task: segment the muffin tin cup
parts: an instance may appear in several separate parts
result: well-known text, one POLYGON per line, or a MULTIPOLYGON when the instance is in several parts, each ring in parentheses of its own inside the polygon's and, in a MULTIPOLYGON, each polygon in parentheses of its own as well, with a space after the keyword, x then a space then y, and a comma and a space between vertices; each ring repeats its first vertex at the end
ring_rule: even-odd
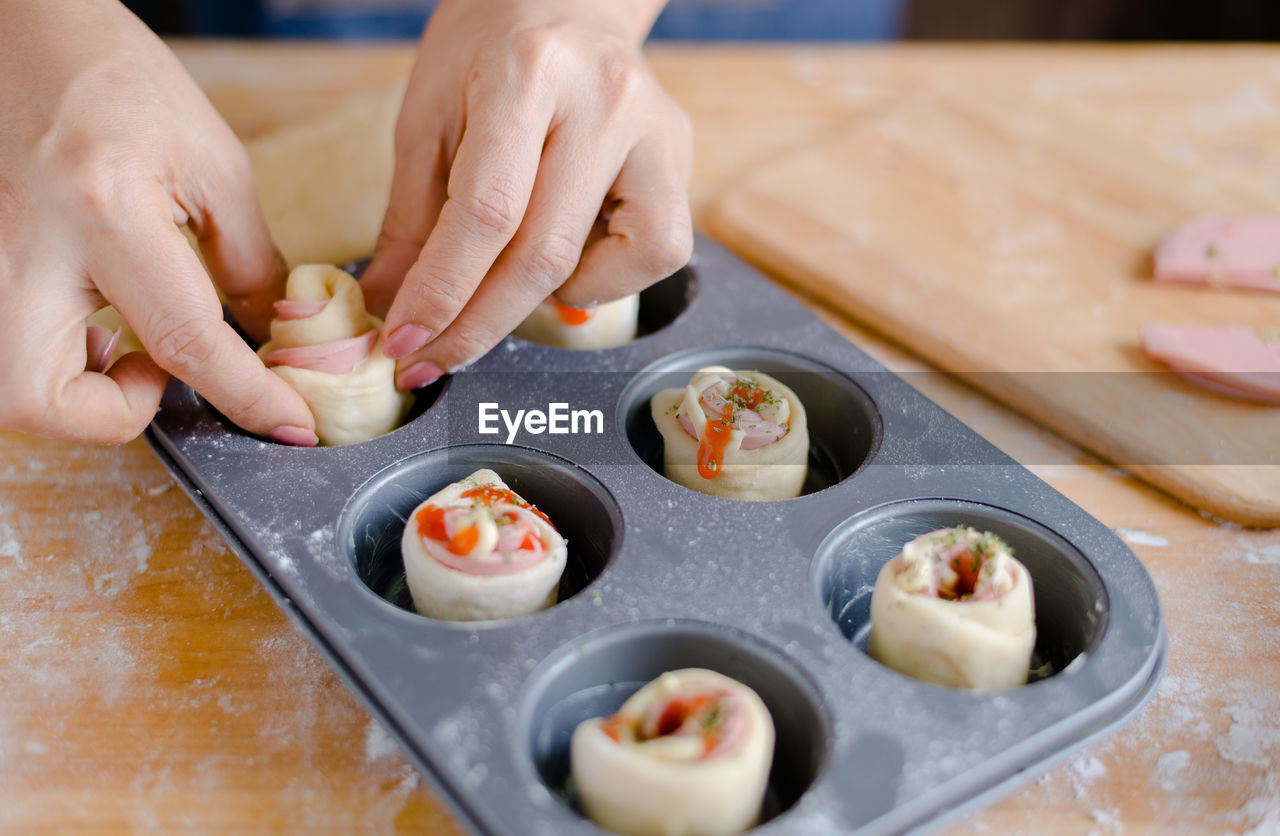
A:
POLYGON ((1111 531, 870 359, 724 250, 699 238, 695 264, 649 293, 647 334, 627 347, 578 353, 508 339, 470 368, 439 384, 405 426, 378 439, 344 448, 300 449, 271 444, 231 429, 184 384, 172 384, 147 438, 177 481, 474 831, 492 834, 600 833, 574 810, 564 784, 564 744, 574 722, 593 712, 609 713, 643 681, 671 668, 698 666, 721 671, 757 689, 778 720, 779 742, 763 833, 886 832, 937 824, 1025 779, 1131 714, 1150 694, 1164 662, 1166 639, 1155 586, 1135 556, 1111 531), (875 572, 915 535, 962 522, 1007 538, 1035 581, 1039 654, 1053 674, 1003 694, 970 693, 914 681, 881 665, 865 654, 866 613, 875 572), (569 568, 555 607, 507 621, 460 623, 423 618, 409 607, 397 548, 406 517, 419 502, 444 485, 487 465, 552 517, 569 542, 569 568), (810 417, 812 480, 800 498, 747 503, 705 495, 664 479, 647 401, 655 390, 685 384, 693 370, 714 363, 773 374, 799 394, 810 417), (477 405, 484 398, 557 400, 600 410, 603 431, 588 438, 523 434, 513 446, 477 431, 477 405))
POLYGON ((760 823, 779 817, 799 801, 825 764, 831 724, 815 685, 778 650, 759 637, 704 622, 661 620, 618 625, 577 639, 553 654, 528 678, 523 697, 515 757, 526 766, 526 779, 534 775, 563 806, 565 815, 550 813, 565 826, 577 826, 580 815, 570 776, 569 741, 576 726, 586 719, 612 714, 642 686, 666 671, 688 668, 708 668, 750 686, 767 706, 776 731, 775 751, 760 823))

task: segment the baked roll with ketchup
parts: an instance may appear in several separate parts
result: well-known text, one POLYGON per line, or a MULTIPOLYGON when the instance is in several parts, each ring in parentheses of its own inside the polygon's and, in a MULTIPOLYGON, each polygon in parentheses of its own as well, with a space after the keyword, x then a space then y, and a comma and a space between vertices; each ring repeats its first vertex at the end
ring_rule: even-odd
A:
POLYGON ((653 420, 664 441, 664 474, 672 480, 697 491, 726 498, 763 501, 798 497, 806 477, 809 443, 805 409, 793 391, 772 377, 756 371, 735 372, 724 366, 710 366, 695 372, 686 388, 663 390, 654 395, 650 403, 653 420))
POLYGON ((353 277, 333 265, 312 264, 295 267, 287 279, 286 298, 275 303, 276 315, 270 326, 271 339, 258 350, 266 365, 298 391, 310 407, 315 418, 317 435, 322 445, 345 445, 373 439, 397 427, 412 403, 412 396, 395 389, 395 362, 383 354, 382 320, 366 312, 362 291, 353 277))
POLYGON ((612 717, 587 719, 574 730, 570 748, 570 768, 584 812, 599 826, 626 836, 727 836, 751 828, 758 820, 772 761, 775 734, 771 715, 757 694, 747 686, 713 671, 694 668, 664 673, 630 697, 612 717))
POLYGON ((539 304, 513 332, 515 336, 538 344, 562 348, 581 350, 611 348, 626 344, 635 339, 639 306, 639 294, 632 294, 620 299, 590 308, 580 309, 568 306, 551 296, 539 304))
POLYGON ((407 583, 417 612, 432 618, 465 621, 511 618, 541 610, 555 603, 559 581, 567 562, 567 543, 544 514, 509 488, 493 470, 481 469, 437 492, 414 509, 407 522, 401 543, 407 583))
POLYGON ((970 527, 960 526, 923 534, 905 545, 902 552, 883 567, 874 586, 871 604, 870 655, 887 666, 916 679, 950 687, 990 691, 1007 690, 1026 683, 1036 636, 1032 580, 1006 543, 991 532, 981 533, 970 527))

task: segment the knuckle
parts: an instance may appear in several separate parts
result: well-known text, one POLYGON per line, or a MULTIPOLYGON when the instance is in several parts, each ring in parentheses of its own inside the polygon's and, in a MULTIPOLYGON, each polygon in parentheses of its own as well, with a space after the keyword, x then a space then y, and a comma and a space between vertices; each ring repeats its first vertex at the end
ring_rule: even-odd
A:
POLYGON ((189 317, 162 321, 155 330, 157 337, 154 343, 155 361, 169 372, 180 377, 199 371, 212 361, 217 352, 218 342, 216 332, 218 322, 210 318, 189 317))
POLYGON ((75 133, 61 139, 48 162, 50 170, 59 173, 53 181, 61 186, 60 193, 75 211, 108 220, 116 216, 114 209, 121 200, 125 185, 129 180, 122 160, 110 142, 80 133, 75 133))
POLYGON ((507 177, 496 177, 491 179, 472 194, 465 197, 455 198, 458 209, 469 223, 484 232, 507 239, 514 235, 520 220, 521 201, 515 183, 507 177))
POLYGON ((448 352, 451 359, 445 364, 450 370, 473 362, 486 353, 497 340, 491 338, 485 333, 468 328, 466 329, 456 329, 450 336, 450 344, 448 352))
POLYGON ((632 60, 613 52, 608 52, 599 59, 598 71, 600 76, 601 93, 611 109, 618 110, 637 101, 646 87, 646 80, 644 74, 632 60))
POLYGON ((444 315, 446 321, 462 309, 470 297, 472 289, 464 277, 439 270, 423 269, 413 285, 413 292, 417 298, 415 308, 422 311, 432 311, 437 316, 444 315))
POLYGON ((233 408, 229 408, 227 416, 238 424, 247 421, 262 412, 266 401, 266 393, 262 391, 250 393, 244 400, 236 404, 233 408))
POLYGON ((555 27, 547 25, 537 25, 522 28, 511 34, 510 53, 517 66, 526 71, 546 70, 554 60, 558 49, 560 39, 555 27))
POLYGON ((526 251, 525 262, 527 274, 545 290, 549 287, 557 286, 571 275, 576 268, 581 257, 581 246, 573 237, 564 231, 556 230, 542 233, 532 241, 526 251))
POLYGON ((692 254, 694 241, 691 226, 686 222, 667 222, 653 227, 638 242, 638 255, 641 269, 653 276, 664 277, 675 272, 687 264, 692 254))

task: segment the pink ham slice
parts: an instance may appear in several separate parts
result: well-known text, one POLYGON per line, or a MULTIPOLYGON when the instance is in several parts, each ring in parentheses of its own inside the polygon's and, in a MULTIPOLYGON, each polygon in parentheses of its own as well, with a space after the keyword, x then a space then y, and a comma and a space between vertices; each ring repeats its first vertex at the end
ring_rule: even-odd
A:
POLYGON ((281 349, 269 352, 263 357, 268 366, 282 365, 334 374, 346 374, 354 369, 370 355, 377 341, 378 333, 376 329, 372 329, 363 335, 316 345, 281 349))
POLYGON ((1204 284, 1250 288, 1280 292, 1280 215, 1206 215, 1187 221, 1163 239, 1156 250, 1154 276, 1157 281, 1204 284))
MULTIPOLYGON (((788 428, 760 420, 757 415, 757 421, 753 423, 740 422, 739 428, 745 433, 740 446, 742 450, 748 451, 760 448, 776 441, 786 434, 788 428)), ((691 420, 686 414, 681 414, 678 418, 678 422, 688 435, 696 440, 698 436, 691 420)), ((756 413, 746 411, 752 415, 756 413)))
POLYGON ((523 571, 539 563, 543 558, 544 551, 521 549, 511 552, 511 561, 473 559, 466 556, 456 556, 445 545, 429 540, 424 540, 425 548, 429 555, 443 565, 466 574, 481 576, 495 576, 511 574, 523 571))
POLYGON ((1237 326, 1193 326, 1150 324, 1141 329, 1142 348, 1148 356, 1166 364, 1190 382, 1224 395, 1248 400, 1280 404, 1280 342, 1266 342, 1253 329, 1237 326))
POLYGON ((302 319, 319 314, 327 305, 330 300, 302 301, 284 299, 273 302, 275 312, 278 319, 288 321, 302 319))

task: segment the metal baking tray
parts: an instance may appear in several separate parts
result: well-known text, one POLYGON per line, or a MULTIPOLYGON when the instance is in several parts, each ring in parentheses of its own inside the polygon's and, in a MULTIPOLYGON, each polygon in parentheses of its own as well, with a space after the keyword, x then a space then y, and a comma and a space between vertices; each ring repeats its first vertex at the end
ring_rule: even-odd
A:
POLYGON ((263 442, 236 429, 182 383, 171 384, 147 436, 156 454, 235 551, 399 742, 467 826, 484 834, 600 834, 577 810, 568 781, 568 740, 578 721, 612 712, 644 682, 669 669, 707 666, 756 689, 772 713, 778 737, 760 834, 881 833, 932 827, 991 800, 1124 720, 1149 698, 1165 662, 1166 637, 1156 589, 1137 557, 1110 530, 856 348, 771 283, 710 240, 699 238, 692 264, 641 294, 641 337, 625 347, 581 353, 507 339, 474 365, 420 392, 408 423, 384 437, 350 447, 303 449, 263 442), (870 594, 878 569, 916 534, 961 523, 996 532, 1008 541, 1033 576, 1038 634, 1034 664, 1053 674, 999 695, 965 692, 917 682, 882 666, 866 655, 870 594), (554 608, 512 621, 463 624, 431 620, 412 612, 398 551, 406 514, 432 492, 482 466, 492 468, 552 519, 569 542, 569 564, 554 608), (807 493, 793 500, 757 503, 720 499, 684 489, 661 476, 661 442, 648 411, 648 398, 711 363, 768 372, 793 388, 807 408, 812 443, 807 493), (496 403, 511 412, 559 403, 603 415, 599 434, 481 434, 478 417, 481 403, 496 403))

